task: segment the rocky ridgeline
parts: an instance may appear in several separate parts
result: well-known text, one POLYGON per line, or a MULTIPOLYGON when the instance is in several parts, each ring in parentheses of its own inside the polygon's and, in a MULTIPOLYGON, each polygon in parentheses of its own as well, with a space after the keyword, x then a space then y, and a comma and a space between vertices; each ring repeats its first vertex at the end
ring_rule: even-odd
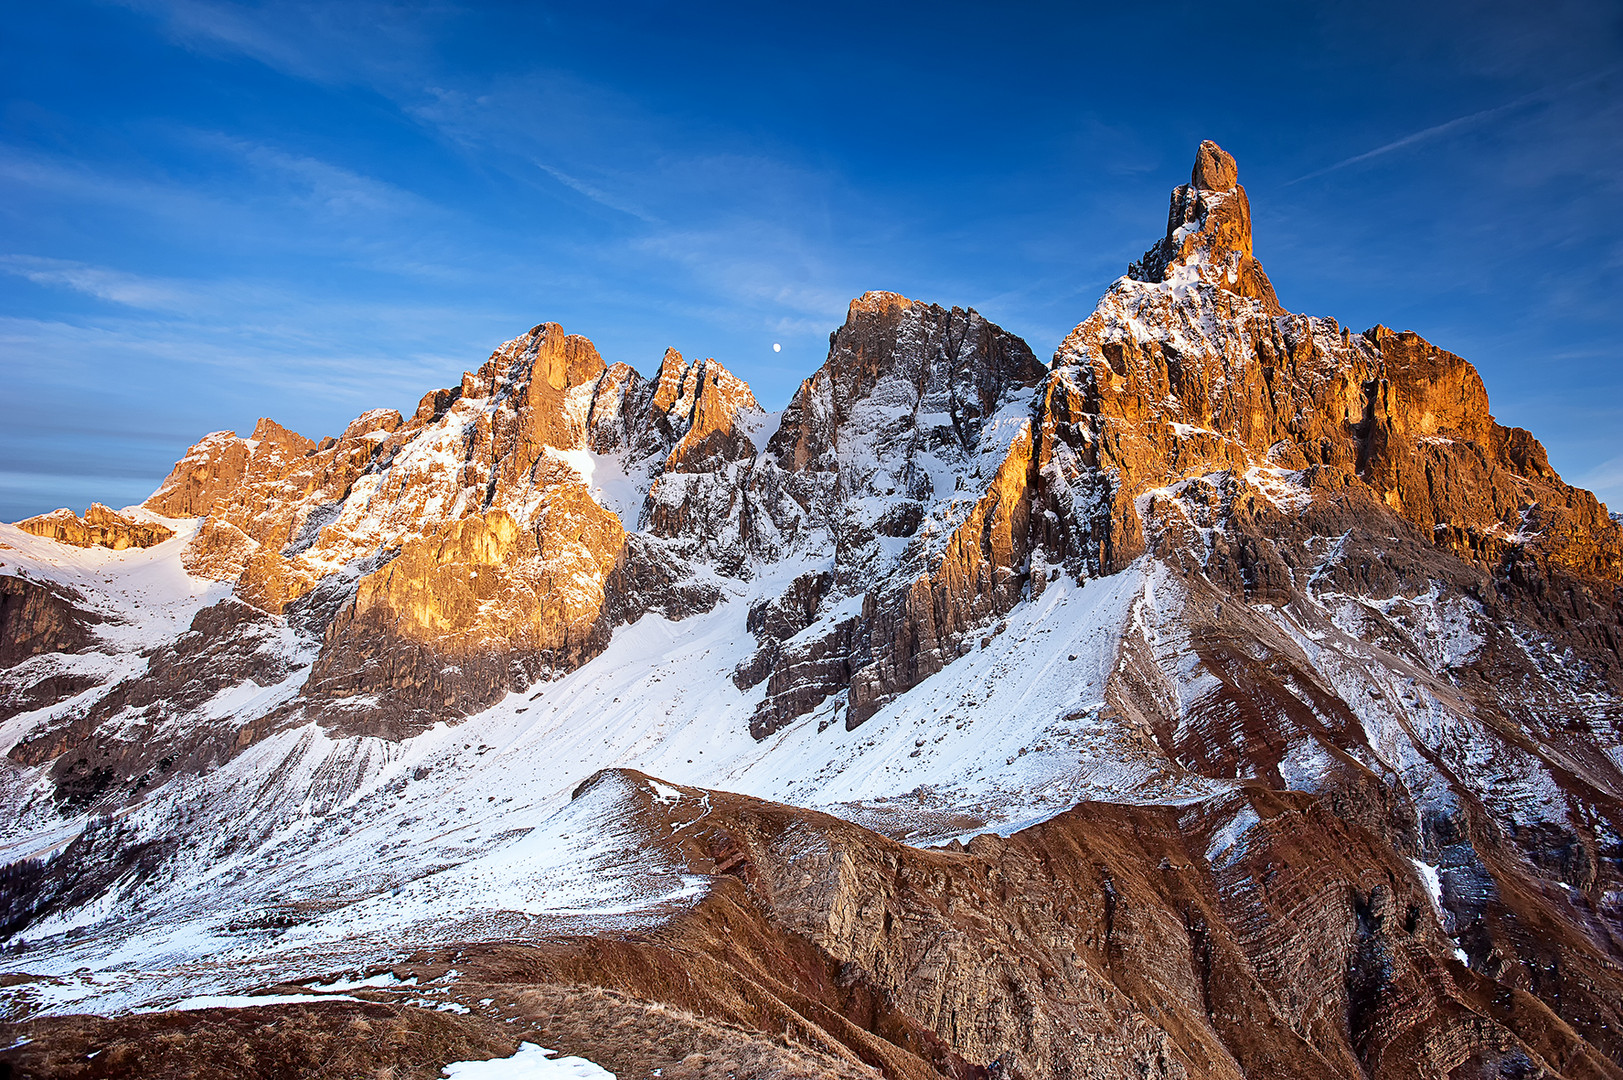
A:
MULTIPOLYGON (((1055 569, 1081 578, 1117 572, 1152 545, 1176 484, 1204 475, 1215 499, 1261 521, 1357 503, 1356 517, 1394 513, 1424 534, 1423 543, 1539 594, 1573 594, 1574 615, 1602 645, 1623 560, 1619 530, 1591 495, 1561 483, 1530 434, 1494 424, 1475 369, 1413 335, 1379 328, 1354 336, 1327 320, 1283 313, 1253 251, 1249 205, 1231 156, 1203 143, 1189 183, 1174 190, 1166 233, 1043 366, 1023 342, 975 314, 872 292, 854 301, 821 369, 802 384, 771 433, 749 387, 712 359, 689 363, 672 349, 651 381, 623 363, 607 368, 590 342, 548 323, 505 345, 458 387, 428 393, 411 419, 374 410, 318 445, 265 419, 247 440, 216 432, 191 449, 145 506, 163 515, 205 519, 185 558, 192 571, 234 583, 238 598, 269 615, 293 614, 322 639, 305 707, 346 730, 412 731, 440 716, 464 714, 540 677, 573 668, 600 650, 614 626, 652 609, 676 616, 709 608, 717 597, 699 569, 747 579, 758 565, 791 556, 829 561, 793 590, 792 617, 756 620, 761 651, 734 679, 742 689, 768 684, 751 729, 761 737, 838 694, 851 727, 970 648, 979 635, 1055 569), (860 611, 806 636, 821 612, 863 594, 860 611)), ((1217 566, 1253 594, 1281 595, 1288 568, 1276 545, 1236 536, 1221 539, 1217 566)))
POLYGON ((848 687, 864 668, 852 715, 857 718, 953 658, 966 630, 1014 603, 1020 582, 985 563, 976 531, 1009 531, 1015 514, 1005 456, 1028 436, 1026 400, 1045 371, 1024 343, 974 314, 874 292, 856 300, 823 368, 800 388, 774 433, 747 385, 712 359, 689 363, 671 349, 651 381, 623 363, 607 368, 589 342, 548 323, 505 345, 458 387, 428 393, 410 420, 386 409, 370 412, 319 445, 264 419, 247 439, 215 432, 189 450, 145 507, 171 517, 203 518, 183 558, 192 572, 233 583, 239 601, 319 635, 319 654, 297 710, 345 730, 401 734, 480 708, 506 692, 578 665, 602 647, 615 626, 655 609, 673 618, 709 609, 719 599, 709 573, 749 578, 760 564, 787 557, 830 558, 833 570, 800 624, 773 623, 770 631, 792 637, 828 602, 885 583, 881 620, 912 620, 885 607, 902 602, 913 578, 936 582, 946 627, 906 627, 907 642, 882 642, 874 665, 865 646, 846 645, 808 682, 804 656, 785 656, 770 632, 743 686, 773 680, 757 724, 761 734, 848 687))
MULTIPOLYGON (((199 770, 313 719, 333 733, 405 737, 589 662, 621 626, 652 612, 677 621, 715 608, 732 584, 784 580, 743 619, 754 644, 727 691, 751 694, 750 733, 762 740, 814 711, 851 729, 1002 632, 1007 617, 1064 578, 1087 584, 1135 568, 1145 583, 1113 648, 1104 699, 1065 721, 1099 725, 1166 777, 1227 786, 1223 799, 1155 807, 1142 791, 964 851, 909 849, 830 818, 708 793, 714 820, 677 840, 663 820, 649 833, 723 886, 654 946, 634 940, 526 959, 558 982, 587 981, 773 1033, 795 1029, 823 1052, 906 1076, 1203 1076, 1623 1075, 1623 527, 1588 493, 1562 483, 1531 434, 1495 423, 1472 365, 1414 335, 1285 312, 1254 253, 1249 202, 1231 156, 1204 142, 1160 239, 1042 365, 1022 341, 976 314, 873 291, 853 301, 823 363, 772 425, 746 385, 717 363, 668 352, 651 379, 548 323, 504 345, 458 386, 426 394, 412 417, 374 410, 318 444, 263 420, 248 439, 216 432, 188 451, 145 509, 198 522, 183 560, 234 591, 98 698, 83 674, 27 689, 1 682, 11 713, 84 694, 80 705, 10 748, 13 762, 48 766, 64 807, 112 809, 136 793, 107 779, 199 770), (199 710, 245 678, 298 685, 276 709, 242 723, 199 710), (667 948, 712 981, 677 980, 667 948), (1416 859, 1434 876, 1435 893, 1417 891, 1416 859)), ((7 657, 92 649, 94 617, 72 593, 3 577, 7 657)))
POLYGON ((407 731, 480 707, 509 689, 581 663, 599 649, 613 625, 654 606, 675 616, 713 605, 714 590, 681 587, 677 559, 696 550, 729 547, 727 506, 713 507, 714 475, 755 452, 740 426, 761 412, 746 386, 712 360, 688 365, 672 350, 652 383, 622 363, 607 369, 591 343, 548 323, 505 345, 458 387, 429 392, 409 421, 389 410, 363 414, 338 438, 316 444, 263 420, 247 440, 222 432, 205 438, 185 456, 146 506, 159 512, 205 518, 184 559, 193 572, 234 582, 238 598, 269 615, 287 614, 322 639, 305 697, 310 708, 345 730, 407 731), (647 505, 630 508, 626 521, 592 495, 594 455, 607 456, 606 470, 627 470, 647 505), (669 552, 644 553, 643 546, 692 538, 669 552), (628 544, 640 519, 648 532, 628 544))
POLYGON ((17 527, 25 532, 81 548, 100 547, 116 550, 131 548, 147 548, 171 538, 175 532, 161 524, 122 515, 99 503, 93 503, 81 518, 66 507, 17 522, 17 527))
MULTIPOLYGON (((606 365, 590 342, 547 323, 504 345, 456 387, 428 392, 410 418, 375 409, 319 444, 263 419, 248 438, 215 432, 191 448, 144 506, 167 517, 203 519, 183 558, 192 572, 231 583, 248 620, 286 618, 316 653, 300 695, 255 731, 315 718, 337 731, 403 736, 581 664, 602 649, 615 627, 653 610, 674 619, 711 609, 719 599, 715 575, 743 579, 789 557, 815 566, 748 620, 759 647, 732 680, 746 692, 765 684, 750 730, 761 738, 833 698, 848 729, 969 650, 1012 608, 1061 573, 1082 580, 1116 573, 1146 552, 1199 571, 1195 593, 1211 587, 1242 602, 1307 603, 1328 584, 1350 595, 1387 595, 1444 581, 1454 598, 1573 640, 1580 661, 1614 688, 1620 679, 1617 582, 1623 578, 1623 532, 1590 494, 1561 483, 1532 435, 1493 422, 1481 380, 1469 363, 1414 336, 1379 327, 1355 336, 1328 320, 1283 312, 1253 252, 1248 202, 1231 156, 1204 142, 1189 183, 1174 189, 1166 234, 1068 337, 1045 368, 1022 341, 974 313, 871 292, 853 301, 823 366, 800 386, 772 431, 747 385, 713 360, 688 361, 671 349, 651 380, 625 364, 606 365)), ((1166 674, 1122 695, 1121 708, 1166 731, 1165 704, 1143 698, 1166 674)), ((1223 602, 1202 597, 1181 620, 1202 627, 1223 602)), ((28 524, 68 535, 84 533, 58 512, 28 524)), ((162 528, 129 522, 118 536, 162 528)))

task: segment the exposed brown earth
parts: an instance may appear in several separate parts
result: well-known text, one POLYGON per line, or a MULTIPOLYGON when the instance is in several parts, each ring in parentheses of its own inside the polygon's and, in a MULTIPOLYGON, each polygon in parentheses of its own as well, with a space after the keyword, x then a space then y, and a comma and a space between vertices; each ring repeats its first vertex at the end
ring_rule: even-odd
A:
POLYGON ((381 993, 365 1004, 342 1002, 273 1005, 251 1009, 209 1009, 89 1023, 78 1017, 27 1025, 36 1041, 0 1058, 0 1076, 97 1080, 138 1076, 164 1080, 279 1080, 297 1075, 376 1080, 439 1080, 444 1062, 510 1056, 522 1041, 596 1062, 624 1080, 736 1080, 743 1075, 761 1080, 872 1080, 881 1074, 856 1062, 848 1052, 820 1052, 790 1037, 771 1038, 735 1025, 594 986, 529 982, 479 985, 478 989, 499 995, 502 1002, 467 1016, 390 1003, 381 993))
POLYGON ((7 1077, 72 1080, 120 1080, 139 1076, 172 1080, 269 1080, 305 1076, 439 1080, 441 1062, 509 1055, 517 1048, 517 1031, 490 1019, 475 1021, 426 1009, 333 1001, 314 1005, 278 1005, 252 1009, 208 1009, 87 1022, 80 1018, 37 1024, 38 1040, 6 1055, 0 1067, 7 1077))
MULTIPOLYGON (((342 1003, 103 1020, 67 1018, 12 1026, 36 1042, 5 1055, 28 1075, 95 1045, 150 1064, 146 1075, 213 1076, 212 1062, 274 1061, 290 1075, 319 1075, 303 1049, 330 1045, 338 1060, 374 1068, 409 1066, 511 1052, 515 1021, 534 1029, 526 1038, 597 1061, 620 1075, 721 1074, 720 1061, 780 1076, 820 1075, 1125 1077, 1618 1077, 1618 967, 1581 936, 1557 929, 1560 918, 1536 889, 1507 893, 1504 903, 1548 957, 1521 970, 1562 971, 1562 1004, 1581 1007, 1578 1027, 1548 1007, 1549 989, 1489 977, 1457 960, 1422 884, 1381 837, 1343 819, 1329 799, 1252 786, 1219 805, 1179 808, 1086 804, 1008 839, 983 834, 965 848, 913 849, 832 817, 718 792, 687 791, 678 806, 642 799, 651 835, 679 836, 675 852, 691 871, 715 875, 709 897, 652 934, 608 935, 537 945, 473 945, 418 957, 393 969, 474 1008, 469 1017, 342 1003), (1207 858, 1229 818, 1249 811, 1258 820, 1243 844, 1207 858)), ((1532 883, 1508 864, 1506 880, 1532 883)))

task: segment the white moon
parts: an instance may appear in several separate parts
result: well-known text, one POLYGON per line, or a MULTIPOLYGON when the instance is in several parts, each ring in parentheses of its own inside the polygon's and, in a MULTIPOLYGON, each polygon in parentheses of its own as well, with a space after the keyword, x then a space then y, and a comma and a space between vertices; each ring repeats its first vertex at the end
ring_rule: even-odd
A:
POLYGON ((781 352, 781 344, 775 342, 772 346, 774 353, 781 352))

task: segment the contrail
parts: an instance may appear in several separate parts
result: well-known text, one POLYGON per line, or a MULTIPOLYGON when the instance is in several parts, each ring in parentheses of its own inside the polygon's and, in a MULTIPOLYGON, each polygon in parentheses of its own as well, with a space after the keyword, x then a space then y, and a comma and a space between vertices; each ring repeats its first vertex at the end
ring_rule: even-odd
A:
POLYGON ((1456 118, 1418 131, 1368 151, 1347 158, 1289 181, 1281 186, 1290 186, 1409 146, 1428 141, 1453 131, 1470 127, 1497 116, 1540 100, 1553 100, 1617 71, 1619 66, 1615 65, 1558 88, 1543 88, 1501 105, 1456 118))
POLYGON ((534 161, 535 165, 558 182, 584 196, 606 207, 637 218, 651 224, 658 224, 657 220, 633 205, 619 200, 613 196, 552 166, 540 161, 534 161))

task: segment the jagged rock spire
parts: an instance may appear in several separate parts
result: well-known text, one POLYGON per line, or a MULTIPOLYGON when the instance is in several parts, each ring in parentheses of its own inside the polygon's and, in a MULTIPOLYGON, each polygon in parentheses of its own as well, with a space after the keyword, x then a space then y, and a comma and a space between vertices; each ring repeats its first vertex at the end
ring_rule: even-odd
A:
POLYGON ((1252 229, 1248 198, 1238 179, 1235 159, 1211 140, 1204 140, 1198 148, 1189 184, 1179 186, 1172 191, 1165 237, 1128 269, 1128 276, 1138 281, 1187 283, 1204 282, 1260 302, 1272 315, 1282 312, 1271 283, 1252 253, 1252 229))
POLYGON ((1199 146, 1191 176, 1191 186, 1199 190, 1222 192, 1231 191, 1237 187, 1237 165, 1234 158, 1211 140, 1204 140, 1199 146))

